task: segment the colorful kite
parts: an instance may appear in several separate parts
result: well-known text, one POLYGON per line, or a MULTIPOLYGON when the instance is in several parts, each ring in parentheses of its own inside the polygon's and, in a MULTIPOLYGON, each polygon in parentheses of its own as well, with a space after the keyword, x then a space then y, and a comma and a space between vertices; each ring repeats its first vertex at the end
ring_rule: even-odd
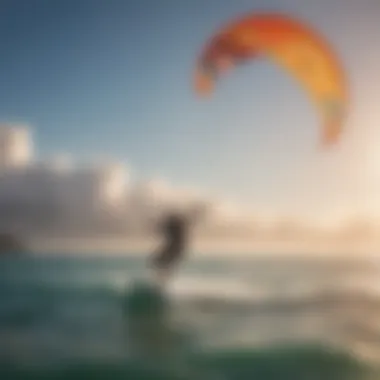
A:
POLYGON ((259 57, 267 57, 276 62, 296 77, 307 91, 322 117, 322 140, 325 145, 337 142, 341 134, 346 112, 347 92, 344 72, 336 56, 325 40, 317 33, 298 21, 283 15, 269 13, 267 14, 252 14, 233 22, 220 30, 206 45, 199 59, 196 71, 195 82, 196 91, 201 95, 207 95, 212 92, 216 81, 226 72, 237 65, 259 57))

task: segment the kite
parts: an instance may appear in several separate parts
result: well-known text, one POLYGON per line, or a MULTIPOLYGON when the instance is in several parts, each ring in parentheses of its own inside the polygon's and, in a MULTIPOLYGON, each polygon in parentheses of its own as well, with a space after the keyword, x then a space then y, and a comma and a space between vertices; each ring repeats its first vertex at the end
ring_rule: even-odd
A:
POLYGON ((284 15, 272 13, 253 13, 228 24, 216 33, 205 45, 198 60, 195 75, 195 91, 202 96, 210 95, 213 91, 217 82, 223 75, 241 64, 252 61, 258 58, 268 58, 282 67, 296 78, 305 90, 316 107, 321 119, 322 128, 321 139, 324 145, 330 145, 338 141, 342 132, 346 114, 347 102, 347 91, 345 74, 337 56, 324 38, 318 33, 299 21, 284 15))

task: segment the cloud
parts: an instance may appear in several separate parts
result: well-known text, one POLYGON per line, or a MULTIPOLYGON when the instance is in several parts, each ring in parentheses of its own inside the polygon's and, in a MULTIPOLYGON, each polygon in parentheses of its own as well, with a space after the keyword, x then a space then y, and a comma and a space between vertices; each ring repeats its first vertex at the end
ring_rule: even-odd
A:
MULTIPOLYGON (((164 178, 158 178, 132 183, 130 177, 130 169, 122 165, 108 162, 100 164, 84 165, 75 165, 64 157, 57 159, 37 162, 21 169, 9 170, 2 174, 0 181, 0 228, 21 230, 31 234, 73 234, 77 236, 95 236, 105 234, 153 233, 155 224, 168 211, 177 210, 183 212, 188 212, 198 205, 204 205, 206 211, 198 226, 197 232, 203 236, 229 236, 280 239, 303 238, 331 238, 332 229, 328 232, 306 225, 305 221, 293 220, 289 218, 273 218, 268 222, 244 206, 192 186, 176 185, 164 178)), ((342 224, 334 233, 337 238, 346 239, 348 235, 358 239, 374 234, 366 221, 355 221, 346 225, 342 224)))

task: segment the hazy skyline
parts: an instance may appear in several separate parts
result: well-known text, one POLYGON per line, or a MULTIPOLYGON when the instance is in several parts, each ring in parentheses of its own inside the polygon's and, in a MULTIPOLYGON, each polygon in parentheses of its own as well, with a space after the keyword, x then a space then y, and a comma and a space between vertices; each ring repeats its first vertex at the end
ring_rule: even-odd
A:
POLYGON ((175 184, 210 189, 240 203, 247 203, 260 214, 292 215, 313 218, 355 214, 380 215, 380 156, 377 152, 380 136, 377 130, 380 118, 375 109, 380 97, 376 76, 380 61, 380 52, 374 49, 380 32, 380 2, 339 0, 314 3, 301 1, 194 0, 190 4, 164 0, 154 4, 150 0, 132 1, 69 0, 52 2, 41 0, 3 2, 0 14, 0 44, 3 58, 0 63, 0 118, 4 121, 22 121, 32 125, 39 150, 44 157, 59 153, 69 153, 80 159, 95 155, 121 159, 137 169, 137 176, 167 178, 175 184), (201 101, 193 94, 191 80, 196 58, 205 40, 224 22, 243 13, 263 9, 290 13, 307 21, 327 37, 342 59, 349 80, 351 99, 347 129, 338 148, 326 153, 318 150, 318 119, 312 105, 297 84, 282 70, 266 62, 260 62, 236 71, 220 85, 214 97, 208 101, 201 101))

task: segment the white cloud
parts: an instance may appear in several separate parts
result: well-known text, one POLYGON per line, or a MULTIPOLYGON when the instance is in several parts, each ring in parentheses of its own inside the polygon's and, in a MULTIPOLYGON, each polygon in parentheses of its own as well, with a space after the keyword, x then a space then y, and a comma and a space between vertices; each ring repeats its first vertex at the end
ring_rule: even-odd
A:
MULTIPOLYGON (((76 165, 70 156, 63 154, 41 162, 32 161, 26 166, 16 166, 0 172, 0 228, 22 227, 27 232, 44 232, 49 233, 53 230, 59 233, 73 233, 80 235, 114 232, 122 234, 135 228, 139 231, 149 231, 156 220, 168 211, 173 209, 187 212, 198 204, 207 205, 207 212, 199 225, 204 234, 211 233, 219 233, 224 236, 230 234, 250 234, 261 233, 268 236, 288 235, 293 236, 309 233, 310 229, 305 225, 305 221, 299 222, 285 218, 272 217, 264 219, 263 214, 257 215, 244 205, 216 196, 212 193, 193 186, 175 185, 165 178, 156 178, 136 183, 131 182, 131 168, 109 159, 93 161, 89 164, 76 165)), ((345 228, 339 228, 349 234, 364 235, 369 228, 366 222, 345 228)))

